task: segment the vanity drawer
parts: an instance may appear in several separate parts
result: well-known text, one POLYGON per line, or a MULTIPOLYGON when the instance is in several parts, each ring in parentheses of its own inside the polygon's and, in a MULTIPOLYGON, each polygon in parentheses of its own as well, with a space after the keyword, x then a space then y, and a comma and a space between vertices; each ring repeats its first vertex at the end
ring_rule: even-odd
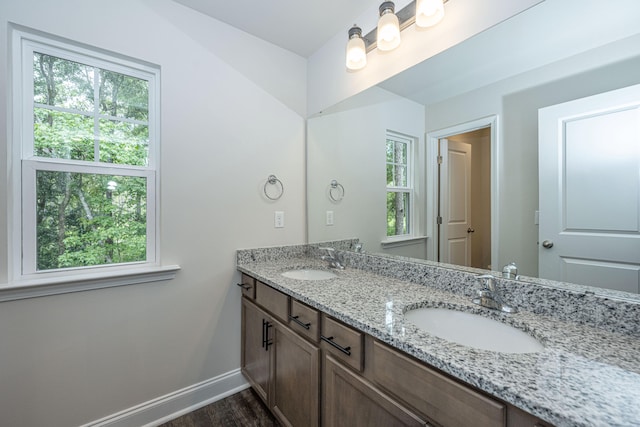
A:
POLYGON ((248 297, 246 298, 255 299, 256 280, 254 278, 243 273, 241 276, 241 282, 239 285, 242 291, 242 295, 248 297))
POLYGON ((321 329, 321 345, 322 349, 329 352, 337 358, 349 366, 359 371, 363 371, 364 353, 363 348, 364 334, 351 328, 336 320, 323 314, 321 329))
POLYGON ((320 315, 318 311, 292 298, 291 301, 291 307, 289 319, 289 325, 293 330, 315 342, 318 342, 320 334, 320 315))
POLYGON ((374 382, 405 402, 420 413, 438 424, 446 426, 469 426, 473 425, 490 426, 505 426, 506 414, 506 406, 427 367, 407 357, 374 339, 372 346, 368 346, 372 353, 367 355, 368 367, 374 382))
POLYGON ((256 281, 256 302, 272 314, 281 320, 286 322, 288 317, 288 313, 289 297, 283 293, 259 281, 256 281))

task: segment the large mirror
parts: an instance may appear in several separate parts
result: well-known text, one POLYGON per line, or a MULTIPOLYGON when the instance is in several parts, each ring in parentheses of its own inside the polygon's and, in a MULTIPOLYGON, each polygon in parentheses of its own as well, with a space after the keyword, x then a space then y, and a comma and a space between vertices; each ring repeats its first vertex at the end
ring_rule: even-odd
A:
MULTIPOLYGON (((464 258, 468 266, 500 271, 507 263, 516 262, 520 274, 533 277, 545 276, 539 273, 539 212, 538 115, 539 109, 598 94, 640 84, 640 27, 628 15, 640 13, 640 8, 632 1, 607 6, 606 13, 594 2, 548 0, 456 46, 308 119, 307 131, 308 242, 319 242, 358 237, 367 251, 458 264, 456 251, 450 243, 456 227, 447 227, 447 218, 461 221, 460 231, 475 242, 464 258), (470 176, 463 183, 455 172, 471 161, 470 176), (460 205, 472 206, 470 218, 454 214, 460 205), (459 145, 474 150, 470 161, 460 154, 459 145), (461 202, 458 186, 466 188, 466 202, 461 202)), ((639 188, 638 182, 629 182, 630 188, 639 188)), ((632 265, 630 274, 639 275, 632 265)), ((574 281, 592 286, 579 278, 574 281)), ((640 251, 635 257, 640 265, 640 251)))

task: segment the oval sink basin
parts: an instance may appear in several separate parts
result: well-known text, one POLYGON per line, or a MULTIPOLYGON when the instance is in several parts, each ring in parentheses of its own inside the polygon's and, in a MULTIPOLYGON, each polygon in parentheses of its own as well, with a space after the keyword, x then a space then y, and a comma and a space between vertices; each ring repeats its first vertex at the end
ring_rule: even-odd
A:
POLYGON ((437 308, 421 308, 405 312, 405 319, 419 328, 431 334, 452 342, 479 349, 505 353, 532 353, 542 351, 544 348, 541 343, 528 334, 518 329, 495 320, 471 313, 454 310, 437 308))
POLYGON ((281 273, 282 276, 293 279, 300 280, 325 280, 337 277, 333 272, 324 270, 306 269, 298 269, 296 270, 292 270, 281 273))

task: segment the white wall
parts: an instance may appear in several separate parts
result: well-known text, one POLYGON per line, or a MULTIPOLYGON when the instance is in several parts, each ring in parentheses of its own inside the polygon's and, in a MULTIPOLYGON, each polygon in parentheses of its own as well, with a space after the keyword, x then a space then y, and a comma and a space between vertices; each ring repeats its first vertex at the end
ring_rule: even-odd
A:
MULTIPOLYGON (((386 136, 387 130, 418 138, 418 155, 415 162, 421 175, 416 179, 418 185, 424 182, 424 107, 418 104, 379 88, 373 88, 360 96, 309 120, 307 125, 308 187, 308 213, 309 241, 314 242, 356 237, 364 244, 364 250, 372 252, 382 252, 381 242, 386 239, 386 174, 385 170, 386 136), (334 178, 345 187, 345 198, 338 203, 331 201, 327 194, 329 184, 334 178), (326 226, 326 210, 334 211, 334 226, 326 226)), ((394 249, 392 253, 425 258, 425 247, 423 243, 394 249)), ((424 214, 417 221, 424 233, 424 214)), ((421 200, 416 200, 417 206, 422 206, 421 200)))
MULTIPOLYGON (((0 165, 0 224, 7 223, 7 153, 8 59, 8 21, 156 64, 161 66, 162 160, 161 263, 181 265, 176 280, 0 303, 0 426, 69 426, 87 423, 239 368, 240 358, 240 293, 235 285, 239 278, 234 266, 236 248, 299 243, 305 240, 304 163, 306 60, 168 0, 117 0, 106 2, 63 0, 0 1, 0 165), (284 196, 276 202, 265 201, 261 191, 268 174, 275 173, 285 186, 284 196), (285 229, 273 228, 273 211, 286 211, 285 229)), ((0 228, 0 284, 7 282, 7 229, 0 228)))

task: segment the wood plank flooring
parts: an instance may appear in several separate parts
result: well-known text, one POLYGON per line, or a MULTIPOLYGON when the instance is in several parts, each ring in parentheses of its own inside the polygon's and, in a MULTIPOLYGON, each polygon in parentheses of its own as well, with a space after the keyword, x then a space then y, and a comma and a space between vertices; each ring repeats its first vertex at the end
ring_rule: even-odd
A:
POLYGON ((161 425, 158 427, 280 427, 280 425, 263 403, 251 388, 249 388, 226 398, 208 405, 204 407, 161 425))

